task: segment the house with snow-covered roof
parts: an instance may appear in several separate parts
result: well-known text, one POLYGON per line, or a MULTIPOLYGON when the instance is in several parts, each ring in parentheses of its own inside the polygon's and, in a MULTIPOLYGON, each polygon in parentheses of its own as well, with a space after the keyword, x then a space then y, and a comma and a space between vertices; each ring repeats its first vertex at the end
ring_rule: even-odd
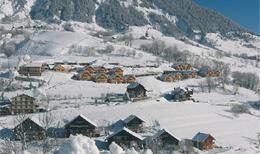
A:
POLYGON ((71 135, 81 134, 90 137, 96 137, 100 136, 100 132, 96 124, 89 119, 83 115, 79 115, 76 117, 64 126, 65 130, 65 136, 68 137, 71 135))
POLYGON ((43 64, 41 63, 30 63, 28 64, 27 64, 20 66, 18 72, 20 75, 29 76, 41 76, 42 72, 44 71, 43 64))
POLYGON ((195 147, 201 150, 208 150, 213 148, 215 139, 212 135, 204 133, 198 132, 192 139, 192 140, 194 147, 195 147))
POLYGON ((143 132, 144 126, 145 121, 139 117, 135 115, 131 115, 129 116, 125 119, 123 120, 125 124, 124 126, 133 131, 138 133, 143 132))
POLYGON ((114 142, 120 146, 125 149, 134 147, 135 148, 143 148, 144 142, 143 143, 144 138, 138 134, 125 127, 123 127, 123 128, 115 132, 107 137, 106 139, 109 145, 113 142, 114 142))
POLYGON ((20 123, 13 129, 14 131, 15 138, 16 140, 20 140, 25 139, 26 141, 39 140, 43 139, 45 133, 43 128, 40 123, 36 121, 31 119, 32 118, 28 118, 26 119, 20 123))
POLYGON ((165 129, 163 129, 159 131, 154 135, 148 138, 146 141, 147 146, 152 149, 156 148, 157 150, 161 150, 165 149, 169 150, 173 150, 177 149, 179 145, 180 139, 167 130, 165 129))
POLYGON ((35 98, 26 94, 20 94, 22 95, 18 95, 12 98, 11 99, 11 106, 10 110, 12 114, 28 113, 32 113, 36 112, 38 105, 35 98))
POLYGON ((142 99, 146 97, 146 93, 147 91, 144 86, 137 82, 133 82, 135 83, 131 83, 127 86, 127 90, 126 91, 130 99, 134 100, 135 99, 142 99))

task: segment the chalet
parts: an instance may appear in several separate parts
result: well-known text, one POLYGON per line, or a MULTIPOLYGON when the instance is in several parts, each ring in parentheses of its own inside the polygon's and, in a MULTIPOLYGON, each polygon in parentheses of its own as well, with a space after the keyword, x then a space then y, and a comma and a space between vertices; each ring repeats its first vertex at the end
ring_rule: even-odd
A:
POLYGON ((182 78, 182 74, 180 72, 174 71, 173 72, 167 73, 163 73, 160 78, 162 81, 167 82, 172 82, 177 80, 181 80, 182 78))
POLYGON ((11 105, 11 101, 9 99, 5 98, 1 99, 0 97, 0 115, 10 115, 11 114, 10 109, 11 105))
POLYGON ((220 76, 220 72, 212 69, 209 67, 203 67, 199 69, 198 74, 199 76, 204 77, 219 77, 220 76))
POLYGON ((108 81, 110 83, 116 83, 120 84, 124 82, 124 78, 120 75, 110 75, 108 81))
POLYGON ((136 132, 137 133, 143 132, 144 126, 144 122, 145 124, 144 120, 143 120, 137 116, 135 115, 131 115, 129 116, 125 119, 124 120, 125 125, 123 125, 132 131, 136 132))
POLYGON ((124 78, 124 83, 132 83, 136 82, 136 77, 133 75, 125 75, 124 78))
POLYGON ((188 88, 176 87, 178 88, 174 88, 173 92, 172 90, 171 93, 166 96, 166 99, 171 100, 177 101, 181 101, 192 100, 193 90, 188 88))
POLYGON ((173 67, 174 69, 179 71, 184 70, 192 70, 193 69, 192 65, 188 64, 177 64, 173 65, 173 67))
POLYGON ((208 150, 213 148, 214 144, 215 138, 213 137, 209 134, 207 134, 199 132, 199 133, 196 134, 192 139, 192 140, 194 147, 195 147, 201 150, 208 150))
POLYGON ((195 71, 187 70, 183 70, 185 71, 180 71, 181 75, 182 75, 182 79, 186 79, 195 78, 197 77, 197 72, 195 71))
POLYGON ((93 75, 93 78, 94 82, 101 83, 107 83, 108 81, 108 76, 106 74, 102 73, 98 74, 100 73, 93 75))
POLYGON ((99 67, 96 68, 97 72, 98 73, 102 74, 106 74, 108 70, 108 69, 103 66, 99 67))
POLYGON ((91 73, 86 70, 79 73, 79 80, 86 80, 90 81, 92 78, 92 77, 91 73))
POLYGON ((53 68, 54 71, 59 72, 66 72, 66 70, 64 66, 60 64, 55 64, 53 68))
POLYGON ((29 118, 28 118, 21 123, 16 126, 13 130, 14 130, 15 138, 16 140, 20 140, 25 139, 26 141, 39 140, 43 139, 45 133, 44 130, 39 123, 36 122, 29 118))
POLYGON ((32 113, 36 112, 36 110, 38 106, 36 103, 36 99, 28 95, 24 94, 23 94, 12 98, 11 101, 11 106, 10 110, 12 114, 28 113, 32 113))
POLYGON ((130 83, 127 87, 126 93, 127 92, 129 98, 132 99, 141 99, 146 97, 146 93, 147 91, 144 86, 136 82, 132 83, 130 83))
POLYGON ((20 66, 18 72, 20 75, 31 76, 41 76, 42 72, 44 71, 43 66, 41 63, 30 63, 32 64, 28 64, 20 66))
POLYGON ((153 149, 156 147, 157 150, 173 150, 178 148, 180 140, 167 130, 166 129, 162 129, 153 136, 151 137, 150 141, 147 142, 149 143, 147 143, 150 148, 153 149))
POLYGON ((122 71, 124 70, 119 67, 114 67, 116 68, 111 69, 109 73, 110 74, 116 75, 119 76, 123 76, 124 71, 122 71))
POLYGON ((107 141, 109 145, 113 142, 114 142, 120 146, 125 149, 135 147, 133 148, 138 148, 142 149, 143 147, 143 137, 136 133, 132 131, 127 128, 123 127, 123 128, 117 131, 106 138, 107 141))
POLYGON ((85 66, 85 70, 91 73, 92 74, 96 72, 96 68, 95 68, 91 66, 87 66, 86 68, 85 66))
POLYGON ((100 136, 100 131, 98 129, 97 125, 83 115, 79 115, 71 121, 65 125, 65 136, 68 137, 71 135, 81 134, 90 137, 96 137, 100 136))

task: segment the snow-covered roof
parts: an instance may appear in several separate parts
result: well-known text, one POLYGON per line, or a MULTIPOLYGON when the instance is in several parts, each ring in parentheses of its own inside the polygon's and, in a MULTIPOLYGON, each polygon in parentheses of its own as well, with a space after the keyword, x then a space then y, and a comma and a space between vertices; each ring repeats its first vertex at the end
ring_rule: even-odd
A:
POLYGON ((133 89, 139 86, 140 84, 143 88, 144 86, 137 82, 132 82, 134 83, 130 83, 127 87, 127 89, 133 89))
POLYGON ((200 133, 198 133, 191 139, 194 141, 201 142, 206 140, 210 135, 211 134, 207 134, 199 132, 200 133))
POLYGON ((27 63, 29 64, 25 64, 20 67, 42 67, 43 64, 41 63, 27 63))
MULTIPOLYGON (((85 120, 94 126, 97 127, 97 125, 85 116, 81 114, 77 116, 72 120, 68 123, 69 124, 70 123, 79 117, 83 118, 85 120)), ((68 124, 66 124, 66 125, 67 125, 68 124)))
POLYGON ((139 117, 135 115, 131 115, 129 116, 125 119, 124 120, 125 123, 127 124, 128 123, 135 118, 139 119, 143 122, 145 121, 139 117))
POLYGON ((172 134, 172 133, 165 129, 163 129, 161 130, 152 137, 155 139, 159 137, 164 133, 166 133, 177 139, 179 141, 181 140, 172 134))
POLYGON ((125 127, 123 127, 123 128, 108 136, 107 139, 108 139, 114 136, 123 131, 124 131, 130 135, 135 136, 133 137, 140 139, 138 140, 143 140, 144 138, 140 135, 136 133, 125 127))

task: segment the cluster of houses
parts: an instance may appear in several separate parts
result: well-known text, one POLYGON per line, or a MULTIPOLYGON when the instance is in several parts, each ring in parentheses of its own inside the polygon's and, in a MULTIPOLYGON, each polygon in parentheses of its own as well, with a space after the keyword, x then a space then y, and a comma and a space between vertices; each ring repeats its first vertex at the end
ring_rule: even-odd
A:
POLYGON ((71 78, 78 80, 82 80, 93 81, 99 83, 119 83, 117 84, 126 83, 132 83, 136 81, 136 79, 135 75, 124 75, 124 72, 122 68, 118 67, 111 68, 107 68, 103 66, 99 66, 95 67, 93 65, 92 67, 90 63, 82 63, 78 64, 78 63, 67 62, 65 63, 61 62, 57 62, 53 64, 32 63, 24 65, 19 67, 18 73, 21 75, 28 76, 41 76, 44 71, 47 70, 58 72, 66 73, 70 72, 75 71, 78 73, 71 78))
MULTIPOLYGON (((103 141, 107 148, 113 141, 123 148, 133 148, 140 149, 149 148, 153 150, 153 151, 162 149, 173 150, 177 150, 179 146, 181 140, 174 135, 166 129, 162 129, 151 134, 147 135, 145 123, 145 121, 139 117, 135 115, 131 115, 123 120, 119 120, 107 128, 106 126, 107 131, 102 133, 105 127, 99 127, 93 122, 89 119, 83 115, 79 115, 64 125, 63 131, 58 131, 64 134, 55 135, 50 135, 49 130, 44 130, 44 129, 39 122, 28 118, 16 126, 13 130, 15 139, 20 140, 25 137, 27 141, 38 140, 43 139, 45 134, 49 135, 52 137, 68 138, 71 135, 81 134, 92 138, 101 137, 105 138, 103 141)), ((198 132, 192 139, 188 139, 193 146, 201 150, 208 150, 214 148, 214 138, 209 134, 198 132)), ((58 132, 52 131, 52 133, 56 134, 58 132)))
POLYGON ((209 67, 202 67, 199 69, 195 69, 189 64, 177 64, 172 66, 174 69, 174 71, 165 71, 157 78, 161 80, 161 81, 168 82, 172 82, 181 80, 185 79, 196 78, 197 76, 206 77, 218 77, 220 76, 220 72, 216 70, 214 70, 209 67))
MULTIPOLYGON (((36 99, 36 98, 33 97, 26 94, 22 94, 11 98, 12 99, 4 98, 0 98, 0 115, 9 115, 13 114, 14 115, 23 113, 23 114, 27 113, 44 112, 44 109, 40 107, 39 101, 38 103, 36 99)), ((135 82, 134 82, 132 83, 131 83, 127 86, 126 91, 124 95, 124 98, 127 100, 133 101, 145 99, 147 95, 146 94, 147 91, 144 86, 139 83, 135 82)))
POLYGON ((122 68, 118 67, 111 68, 107 68, 103 66, 94 67, 92 66, 86 66, 79 70, 78 69, 78 74, 76 74, 73 78, 78 80, 82 80, 93 81, 99 83, 115 83, 119 84, 126 83, 132 83, 136 81, 136 77, 133 75, 124 75, 124 72, 122 68))
POLYGON ((39 104, 37 102, 35 98, 25 94, 21 94, 11 98, 12 99, 8 99, 6 98, 0 99, 0 115, 9 115, 13 114, 14 115, 24 113, 32 113, 39 112, 42 110, 39 108, 39 104))

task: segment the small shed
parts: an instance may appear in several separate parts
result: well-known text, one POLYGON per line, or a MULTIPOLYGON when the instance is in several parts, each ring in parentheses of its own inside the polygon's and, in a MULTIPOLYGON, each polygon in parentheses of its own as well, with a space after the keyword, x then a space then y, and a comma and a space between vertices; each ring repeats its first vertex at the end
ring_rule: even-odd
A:
POLYGON ((36 122, 29 118, 26 119, 15 127, 14 129, 15 139, 18 140, 25 139, 26 141, 39 140, 43 139, 45 133, 44 130, 41 125, 37 122, 36 122))
POLYGON ((147 91, 144 86, 139 83, 135 82, 134 83, 130 83, 127 87, 127 93, 130 99, 139 99, 144 98, 146 97, 146 93, 147 91))
POLYGON ((208 150, 213 148, 214 144, 215 138, 209 134, 198 132, 192 139, 192 140, 194 147, 195 147, 201 150, 208 150))
POLYGON ((78 115, 78 116, 64 126, 65 128, 65 136, 68 137, 71 135, 81 134, 90 137, 96 137, 100 136, 100 131, 98 129, 97 125, 93 122, 83 115, 78 115))
POLYGON ((143 148, 143 137, 136 133, 125 127, 123 127, 123 128, 117 131, 106 138, 107 141, 109 145, 113 142, 114 142, 123 148, 126 149, 133 148, 131 147, 138 148, 143 148))
POLYGON ((143 132, 144 126, 145 121, 139 117, 135 115, 132 115, 128 116, 125 120, 124 118, 125 127, 126 127, 131 130, 137 133, 143 132))

